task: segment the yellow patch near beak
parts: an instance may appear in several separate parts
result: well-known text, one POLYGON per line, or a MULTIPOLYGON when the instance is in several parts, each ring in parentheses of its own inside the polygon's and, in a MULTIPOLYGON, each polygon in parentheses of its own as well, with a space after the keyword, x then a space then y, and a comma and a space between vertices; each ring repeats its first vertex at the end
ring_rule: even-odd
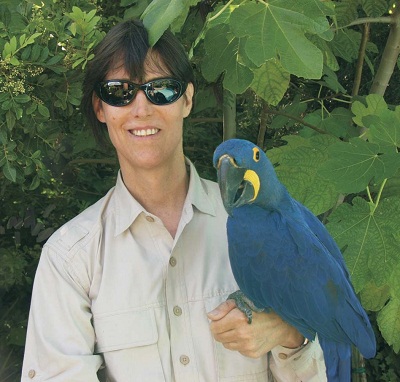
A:
POLYGON ((257 173, 252 170, 248 170, 245 172, 244 179, 252 184, 254 191, 254 195, 252 199, 250 200, 251 202, 255 200, 258 195, 260 188, 260 181, 258 176, 257 173))

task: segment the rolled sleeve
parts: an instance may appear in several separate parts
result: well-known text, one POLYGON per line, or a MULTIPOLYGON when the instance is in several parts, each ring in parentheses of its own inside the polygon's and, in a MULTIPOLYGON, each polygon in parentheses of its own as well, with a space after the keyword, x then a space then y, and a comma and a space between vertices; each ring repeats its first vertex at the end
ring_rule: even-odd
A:
POLYGON ((102 363, 101 355, 94 355, 95 333, 91 322, 90 301, 86 292, 73 276, 65 259, 49 247, 44 247, 40 260, 35 279, 31 304, 21 382, 42 381, 64 382, 83 381, 87 382, 98 381, 97 373, 102 363))
POLYGON ((315 341, 309 343, 304 348, 298 349, 289 349, 284 347, 278 346, 271 351, 270 360, 270 368, 274 376, 275 381, 280 382, 288 381, 317 382, 322 382, 327 380, 326 376, 325 365, 323 357, 323 352, 316 337, 315 341))

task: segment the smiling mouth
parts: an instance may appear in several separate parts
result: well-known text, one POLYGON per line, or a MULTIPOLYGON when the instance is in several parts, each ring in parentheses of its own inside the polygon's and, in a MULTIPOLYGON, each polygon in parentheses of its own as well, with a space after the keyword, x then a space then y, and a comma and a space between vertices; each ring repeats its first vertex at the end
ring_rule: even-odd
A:
POLYGON ((140 130, 132 130, 130 131, 133 135, 142 137, 154 135, 159 132, 159 129, 144 129, 140 130))

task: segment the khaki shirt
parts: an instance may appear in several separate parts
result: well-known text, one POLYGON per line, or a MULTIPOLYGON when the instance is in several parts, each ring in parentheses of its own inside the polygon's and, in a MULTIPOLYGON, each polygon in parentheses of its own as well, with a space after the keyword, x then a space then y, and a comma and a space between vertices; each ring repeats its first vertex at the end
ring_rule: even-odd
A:
POLYGON ((99 201, 63 226, 48 240, 43 249, 34 283, 24 360, 22 381, 89 382, 102 380, 122 382, 157 382, 272 381, 271 371, 277 381, 326 381, 322 352, 317 342, 308 345, 300 351, 277 347, 269 354, 259 359, 252 359, 226 349, 212 338, 206 313, 214 309, 237 289, 229 264, 226 233, 226 216, 217 184, 199 177, 193 165, 189 163, 191 175, 189 189, 176 235, 174 240, 157 217, 147 212, 131 195, 124 185, 120 175, 115 186, 99 201))

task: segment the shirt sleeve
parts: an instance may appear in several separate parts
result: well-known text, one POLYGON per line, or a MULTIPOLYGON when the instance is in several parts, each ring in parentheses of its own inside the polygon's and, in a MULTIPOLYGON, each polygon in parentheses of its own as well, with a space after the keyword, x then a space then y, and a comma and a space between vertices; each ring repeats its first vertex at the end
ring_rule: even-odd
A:
POLYGON ((317 337, 314 342, 309 342, 306 346, 300 349, 290 349, 280 346, 275 347, 270 354, 270 368, 276 382, 294 381, 311 382, 322 382, 327 381, 325 365, 323 353, 318 341, 317 337))
POLYGON ((29 317, 21 382, 40 381, 67 382, 82 381, 89 382, 98 381, 97 373, 103 361, 100 355, 94 355, 95 335, 91 320, 90 300, 87 293, 75 276, 69 258, 62 256, 49 246, 45 246, 42 252, 35 278, 29 317))

